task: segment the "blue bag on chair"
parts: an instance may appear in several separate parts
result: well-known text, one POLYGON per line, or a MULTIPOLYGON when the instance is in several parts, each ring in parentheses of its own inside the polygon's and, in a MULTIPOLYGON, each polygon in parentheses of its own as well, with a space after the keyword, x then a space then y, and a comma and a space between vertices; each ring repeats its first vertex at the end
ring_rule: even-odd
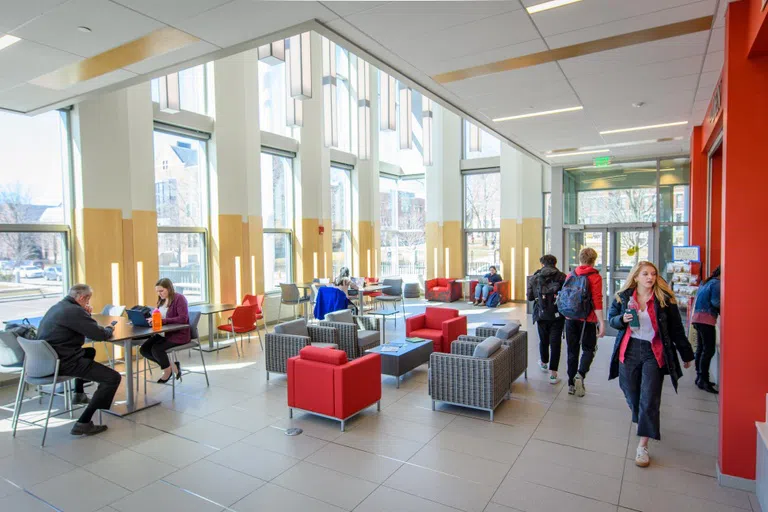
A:
POLYGON ((494 292, 490 294, 486 300, 486 306, 491 308, 495 308, 499 306, 501 297, 499 293, 498 292, 494 292))

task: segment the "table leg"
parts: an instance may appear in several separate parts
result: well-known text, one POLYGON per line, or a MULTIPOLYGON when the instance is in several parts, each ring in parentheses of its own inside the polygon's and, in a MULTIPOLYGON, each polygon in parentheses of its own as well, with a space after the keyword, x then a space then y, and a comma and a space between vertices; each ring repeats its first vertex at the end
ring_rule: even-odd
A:
POLYGON ((380 344, 383 345, 386 343, 385 328, 386 330, 386 317, 382 316, 381 334, 380 337, 381 337, 380 344))
POLYGON ((209 333, 208 342, 208 347, 209 351, 213 351, 214 347, 214 337, 215 335, 213 327, 213 315, 207 315, 208 317, 208 335, 209 333))
POLYGON ((126 340, 124 343, 124 347, 126 374, 126 406, 130 411, 135 406, 134 401, 133 378, 133 368, 132 345, 132 340, 126 340))
POLYGON ((133 413, 159 404, 159 401, 151 399, 145 395, 137 399, 134 392, 133 379, 133 359, 131 355, 133 344, 133 340, 124 340, 124 349, 126 369, 125 379, 122 383, 125 389, 125 402, 115 402, 107 412, 120 417, 124 417, 133 413))

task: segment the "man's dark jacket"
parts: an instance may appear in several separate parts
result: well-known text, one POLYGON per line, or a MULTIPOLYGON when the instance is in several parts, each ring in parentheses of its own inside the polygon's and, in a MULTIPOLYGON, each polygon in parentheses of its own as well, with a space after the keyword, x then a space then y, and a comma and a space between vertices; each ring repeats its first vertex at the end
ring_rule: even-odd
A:
POLYGON ((84 356, 83 345, 86 338, 95 341, 101 341, 108 340, 112 335, 113 331, 112 327, 101 327, 91 315, 72 298, 67 296, 49 309, 41 321, 38 331, 38 339, 44 340, 52 346, 59 356, 62 366, 84 356))

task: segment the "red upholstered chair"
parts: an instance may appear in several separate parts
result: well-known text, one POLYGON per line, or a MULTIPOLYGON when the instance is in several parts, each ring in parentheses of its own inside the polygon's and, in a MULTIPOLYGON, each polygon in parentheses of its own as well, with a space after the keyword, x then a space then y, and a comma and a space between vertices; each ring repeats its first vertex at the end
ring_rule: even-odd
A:
POLYGON ((453 302, 460 299, 462 295, 462 285, 454 279, 438 278, 425 281, 425 297, 428 301, 453 302))
MULTIPOLYGON (((493 292, 499 293, 500 297, 500 304, 503 304, 511 300, 511 288, 510 281, 501 281, 494 284, 493 292)), ((473 279, 470 283, 470 300, 474 301, 475 295, 475 290, 479 282, 479 281, 473 279)))
POLYGON ((433 344, 433 352, 451 353, 451 343, 461 335, 467 335, 467 317, 459 315, 458 310, 449 308, 427 307, 424 314, 411 317, 406 319, 406 336, 418 337, 431 340, 433 344))
POLYGON ((349 362, 344 351, 333 349, 308 346, 300 350, 299 355, 287 360, 288 397, 289 415, 293 418, 293 409, 298 409, 341 422, 341 431, 345 431, 345 421, 375 403, 380 411, 381 387, 381 358, 379 354, 372 353, 349 362))

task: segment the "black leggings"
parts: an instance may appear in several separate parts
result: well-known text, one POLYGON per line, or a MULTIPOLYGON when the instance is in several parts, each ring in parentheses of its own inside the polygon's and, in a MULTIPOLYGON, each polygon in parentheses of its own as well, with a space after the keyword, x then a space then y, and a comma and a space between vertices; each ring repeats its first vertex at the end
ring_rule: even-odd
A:
POLYGON ((705 383, 710 383, 710 363, 716 351, 716 330, 715 326, 706 324, 695 323, 697 334, 697 347, 695 355, 695 361, 697 377, 705 383))
POLYGON ((170 361, 166 352, 169 349, 178 345, 169 341, 163 336, 154 333, 147 341, 143 343, 140 349, 140 353, 146 358, 156 363, 164 370, 170 366, 170 361))

